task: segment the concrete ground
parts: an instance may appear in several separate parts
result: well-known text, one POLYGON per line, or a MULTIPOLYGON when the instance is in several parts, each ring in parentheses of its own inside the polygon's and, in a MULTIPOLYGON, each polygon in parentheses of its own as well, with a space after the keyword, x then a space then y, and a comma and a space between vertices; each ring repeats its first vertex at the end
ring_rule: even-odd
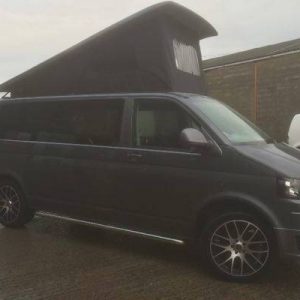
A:
POLYGON ((232 300, 239 299, 300 299, 300 267, 288 265, 283 265, 275 272, 255 283, 247 284, 238 284, 221 281, 211 276, 188 255, 184 247, 122 235, 50 219, 35 218, 26 228, 19 230, 7 229, 0 226, 0 299, 130 299, 228 299, 232 300))

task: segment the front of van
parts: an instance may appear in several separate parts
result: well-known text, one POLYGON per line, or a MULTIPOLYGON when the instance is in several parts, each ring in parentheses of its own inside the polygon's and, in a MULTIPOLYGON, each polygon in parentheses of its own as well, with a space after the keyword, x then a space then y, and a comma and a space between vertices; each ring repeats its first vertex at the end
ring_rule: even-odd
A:
POLYGON ((229 107, 214 99, 203 96, 192 95, 185 102, 188 107, 198 116, 207 127, 213 131, 218 139, 219 146, 223 151, 224 160, 234 156, 231 162, 231 166, 224 167, 224 174, 232 173, 238 170, 239 175, 236 177, 230 176, 236 180, 231 185, 231 189, 235 186, 237 190, 241 191, 241 178, 255 178, 245 183, 245 195, 247 194, 254 199, 253 204, 261 208, 262 213, 270 223, 277 239, 278 249, 282 257, 298 260, 300 257, 300 151, 284 143, 277 143, 261 130, 229 107), (265 189, 264 196, 260 193, 265 189), (225 152, 230 153, 230 155, 225 155, 225 152))

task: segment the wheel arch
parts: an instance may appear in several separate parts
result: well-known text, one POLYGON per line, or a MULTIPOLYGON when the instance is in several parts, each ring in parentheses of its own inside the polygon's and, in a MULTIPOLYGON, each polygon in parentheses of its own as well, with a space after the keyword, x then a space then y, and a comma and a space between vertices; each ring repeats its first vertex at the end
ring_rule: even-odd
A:
POLYGON ((24 186, 23 182, 20 177, 13 173, 7 172, 1 172, 0 175, 0 181, 3 180, 8 180, 13 182, 21 188, 24 193, 24 186))
POLYGON ((227 193, 229 194, 219 195, 204 202, 199 209, 196 217, 195 232, 195 236, 199 237, 212 216, 219 212, 220 213, 235 209, 251 213, 259 217, 263 221, 267 223, 272 229, 275 227, 280 227, 280 222, 274 213, 261 201, 250 196, 233 193, 227 193))

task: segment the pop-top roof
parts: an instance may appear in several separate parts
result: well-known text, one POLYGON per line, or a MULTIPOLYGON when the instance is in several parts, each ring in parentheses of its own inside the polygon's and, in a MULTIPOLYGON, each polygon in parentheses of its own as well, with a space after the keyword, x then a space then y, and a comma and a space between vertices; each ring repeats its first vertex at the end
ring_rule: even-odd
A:
POLYGON ((11 79, 0 85, 0 92, 11 92, 13 96, 33 96, 122 92, 147 92, 151 91, 160 92, 172 91, 181 92, 201 92, 204 88, 202 74, 201 54, 198 40, 217 34, 216 30, 204 19, 187 8, 173 2, 164 2, 145 9, 123 20, 92 36, 25 72, 11 79))

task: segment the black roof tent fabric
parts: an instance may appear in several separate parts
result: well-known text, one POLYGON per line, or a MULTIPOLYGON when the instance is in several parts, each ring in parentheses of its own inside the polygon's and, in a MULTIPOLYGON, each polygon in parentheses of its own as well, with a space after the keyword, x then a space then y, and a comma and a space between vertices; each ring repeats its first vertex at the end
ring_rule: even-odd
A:
POLYGON ((86 94, 120 92, 167 92, 172 91, 181 92, 204 93, 204 79, 202 75, 202 64, 199 40, 217 34, 216 30, 204 19, 186 8, 173 2, 164 2, 145 9, 102 31, 14 78, 0 85, 0 91, 11 92, 12 97, 21 97, 55 95, 86 94))

